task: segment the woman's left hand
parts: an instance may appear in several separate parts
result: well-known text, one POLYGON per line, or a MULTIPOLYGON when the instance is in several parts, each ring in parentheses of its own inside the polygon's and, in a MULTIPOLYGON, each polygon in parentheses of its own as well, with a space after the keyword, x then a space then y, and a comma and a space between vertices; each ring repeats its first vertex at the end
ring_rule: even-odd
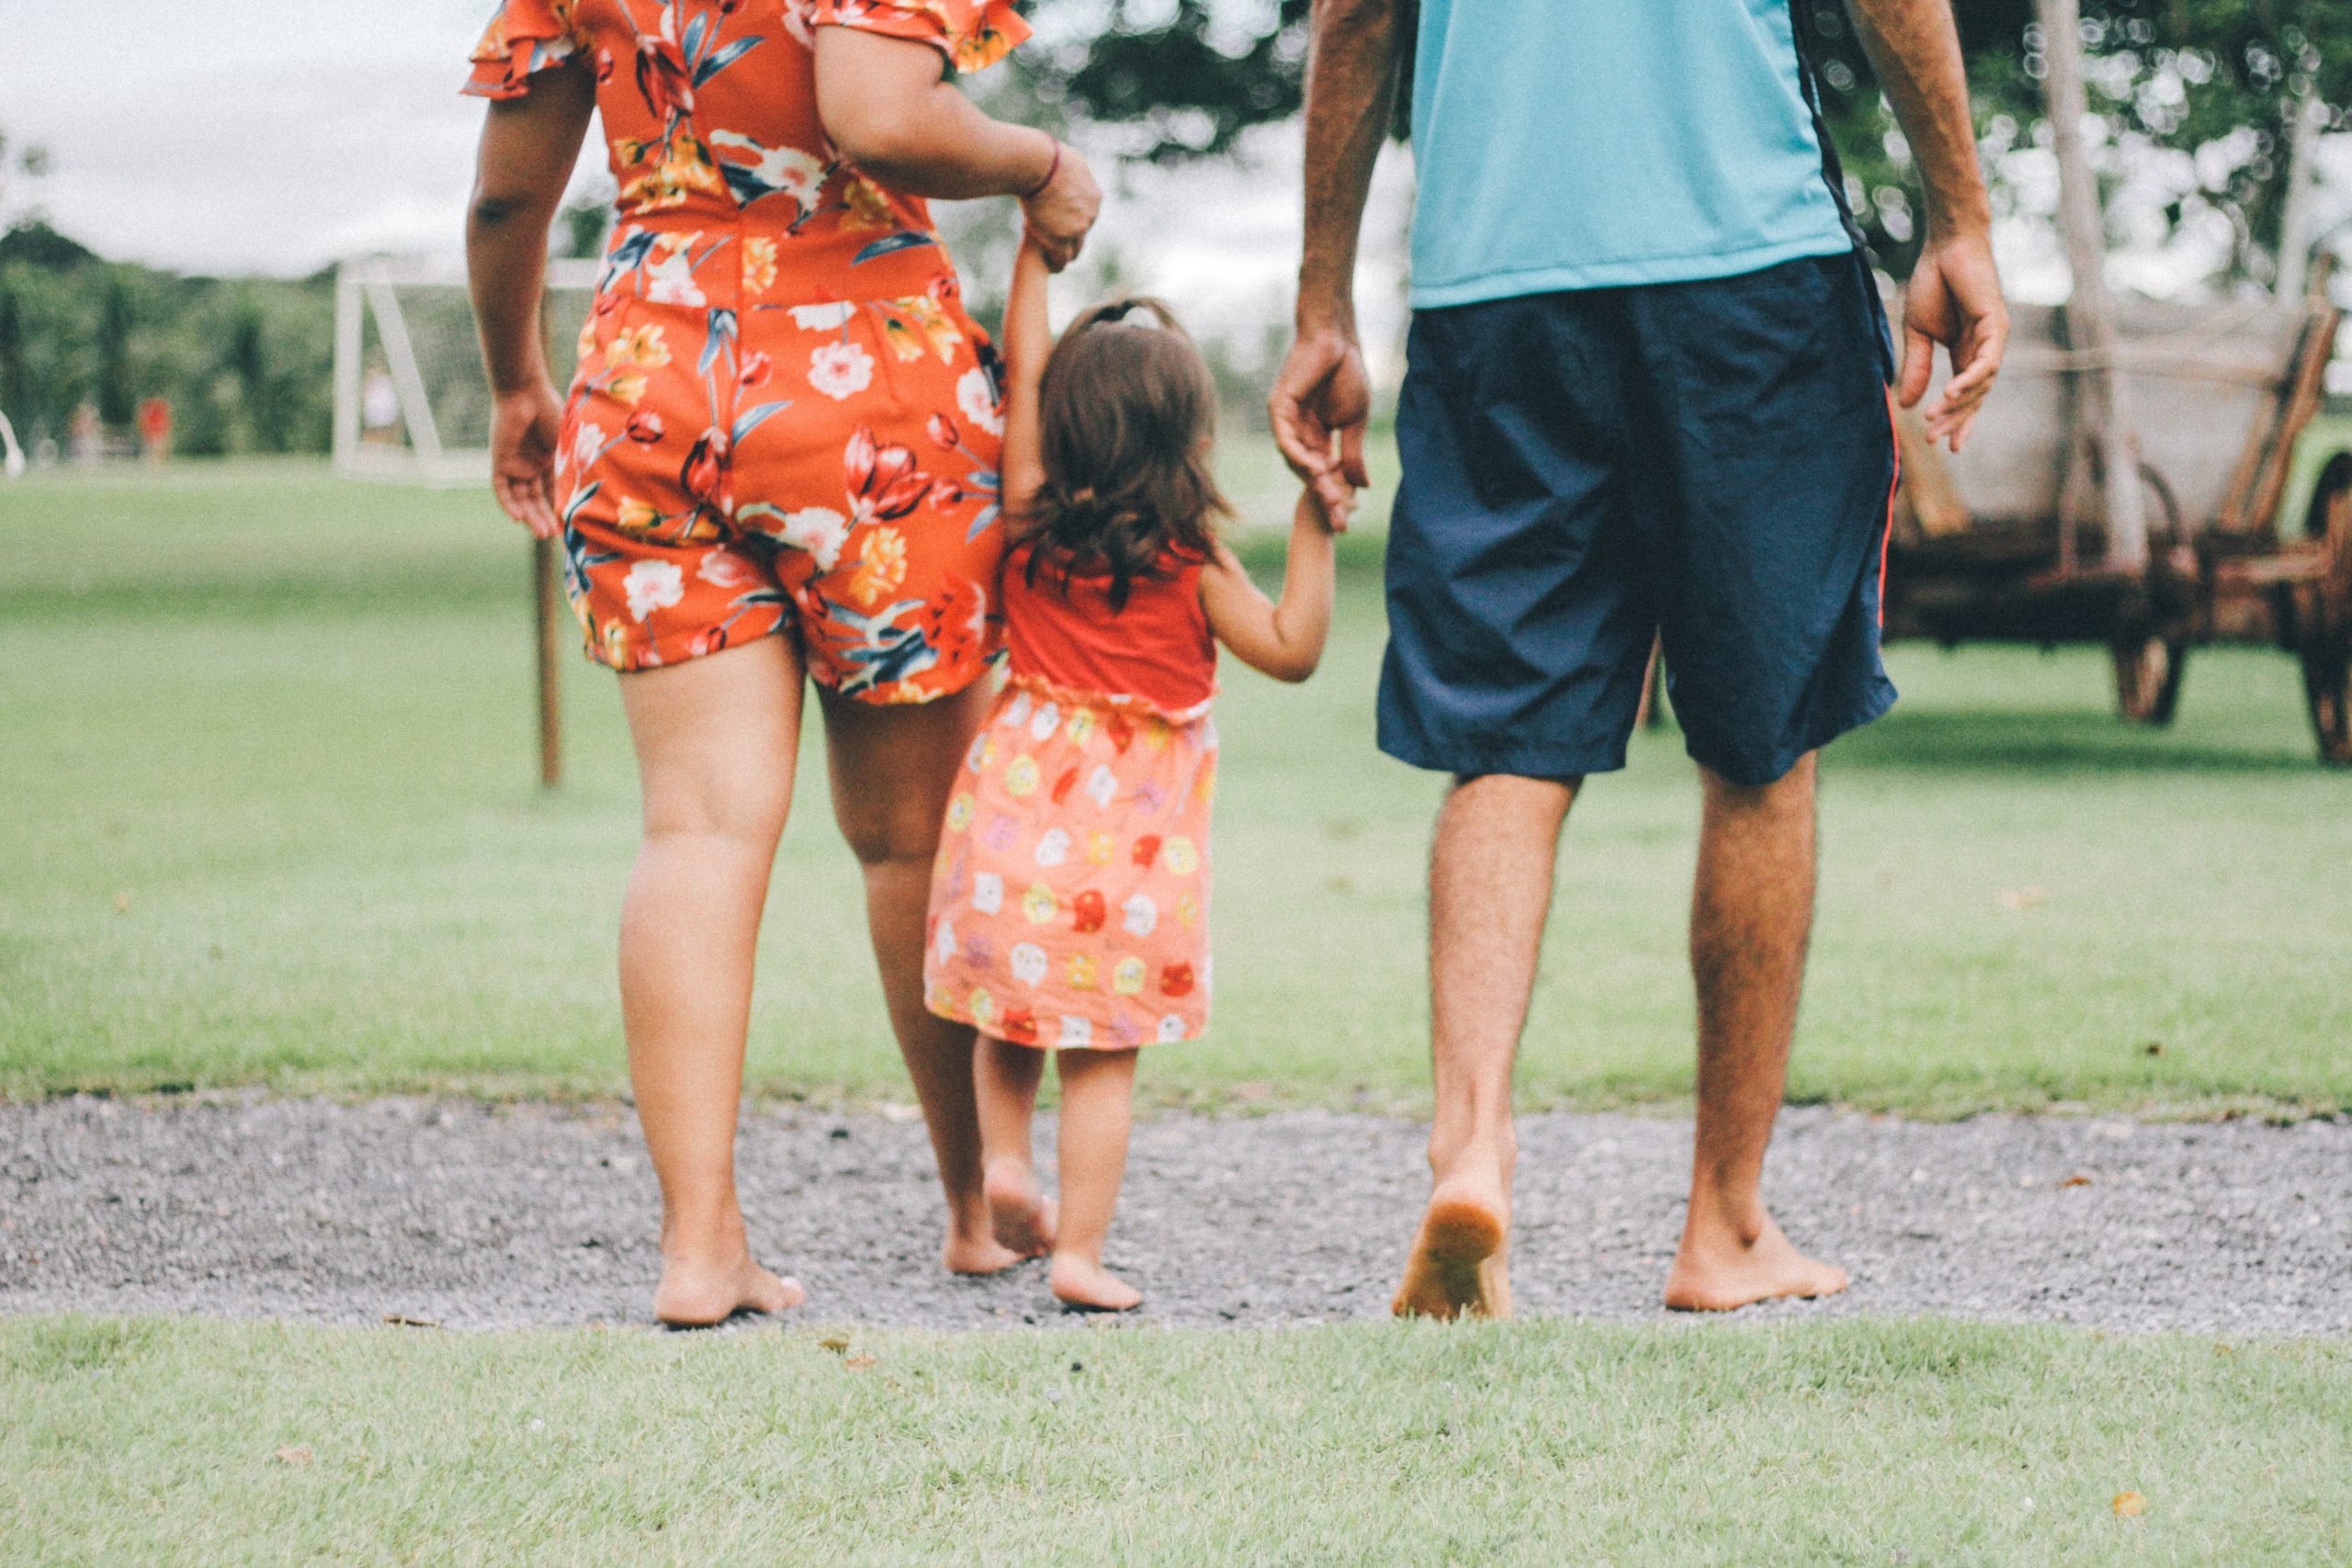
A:
POLYGON ((553 499, 553 465, 560 438, 562 405, 551 384, 543 380, 520 390, 498 394, 493 404, 491 433, 493 488, 501 508, 539 539, 554 538, 561 531, 553 499))

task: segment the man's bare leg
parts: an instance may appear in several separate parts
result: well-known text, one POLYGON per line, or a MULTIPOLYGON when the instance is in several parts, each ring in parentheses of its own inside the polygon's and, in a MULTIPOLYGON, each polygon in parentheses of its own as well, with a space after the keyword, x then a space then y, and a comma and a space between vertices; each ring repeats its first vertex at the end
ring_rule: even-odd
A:
POLYGON ((1559 835, 1579 781, 1548 781, 1498 774, 1460 781, 1439 813, 1430 872, 1430 949, 1435 1112, 1429 1151, 1433 1193, 1393 1307, 1399 1315, 1503 1317, 1511 1312, 1507 1248, 1516 1145, 1510 1105, 1515 1053, 1525 1020, 1551 899, 1559 835))
POLYGON ((1702 769, 1704 815, 1691 919, 1690 952, 1699 1000, 1698 1085, 1694 1168, 1685 1232, 1665 1291, 1666 1305, 1681 1310, 1728 1310, 1772 1298, 1827 1296, 1847 1287, 1846 1272, 1802 1255, 1772 1222, 1759 1195, 1763 1159, 1781 1105, 1808 945, 1815 885, 1815 758, 1810 754, 1780 782, 1758 788, 1738 787, 1702 769))

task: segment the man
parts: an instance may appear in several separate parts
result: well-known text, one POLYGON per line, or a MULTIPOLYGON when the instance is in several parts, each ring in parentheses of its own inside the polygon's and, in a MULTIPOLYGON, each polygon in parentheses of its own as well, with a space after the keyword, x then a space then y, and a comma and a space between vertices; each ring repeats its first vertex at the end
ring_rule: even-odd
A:
MULTIPOLYGON (((1879 579, 1894 474, 1885 328, 1800 62, 1787 0, 1420 0, 1411 109, 1417 175, 1412 326, 1397 432, 1404 469, 1387 555, 1391 639, 1379 699, 1380 745, 1402 761, 1455 774, 1432 848, 1433 1192, 1395 1303, 1399 1314, 1508 1315, 1512 1071, 1550 901, 1558 834, 1585 776, 1622 766, 1656 634, 1705 800, 1690 945, 1699 999, 1696 1152, 1686 1225, 1665 1293, 1669 1307, 1716 1310, 1844 1289, 1844 1271, 1803 1255, 1771 1221, 1758 1190, 1797 1010, 1815 887, 1815 752, 1894 701, 1877 654, 1879 579)), ((1317 0, 1307 96, 1306 241, 1295 343, 1271 403, 1277 436, 1295 468, 1336 504, 1366 482, 1362 453, 1369 400, 1351 299, 1358 231, 1374 159, 1391 121, 1408 0, 1317 0)), ((1925 184, 1924 247, 1908 288, 1899 399, 1918 403, 1939 342, 1954 370, 1925 421, 1957 451, 1997 370, 2007 332, 1951 0, 1850 0, 1854 18, 1925 184)))

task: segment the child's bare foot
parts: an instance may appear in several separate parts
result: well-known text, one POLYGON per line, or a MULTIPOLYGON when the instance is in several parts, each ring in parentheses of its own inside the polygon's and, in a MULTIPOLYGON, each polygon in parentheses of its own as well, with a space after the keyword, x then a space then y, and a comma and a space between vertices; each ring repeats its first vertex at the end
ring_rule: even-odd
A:
POLYGON ((1752 1239, 1744 1239, 1730 1227, 1717 1224, 1687 1227, 1665 1290, 1665 1305, 1679 1311, 1729 1311, 1765 1301, 1792 1297, 1810 1299, 1835 1294, 1848 1288, 1849 1277, 1842 1269, 1813 1259, 1798 1250, 1768 1215, 1752 1239))
POLYGON ((999 1274, 1024 1261, 1021 1255, 1003 1246, 983 1232, 976 1235, 952 1230, 943 1247, 942 1261, 948 1272, 960 1276, 981 1277, 999 1274))
POLYGON ((654 1301, 655 1317, 671 1327, 707 1327, 724 1321, 741 1312, 779 1314, 803 1304, 807 1292, 797 1280, 781 1278, 757 1264, 746 1252, 726 1265, 675 1258, 666 1261, 654 1301))
POLYGON ((1066 1307, 1080 1311, 1115 1313, 1125 1312, 1139 1306, 1144 1299, 1142 1293, 1098 1264, 1069 1257, 1056 1257, 1049 1274, 1049 1290, 1066 1307))
POLYGON ((1424 1217, 1391 1310, 1398 1316, 1424 1316, 1448 1320, 1464 1315, 1507 1319, 1512 1313, 1508 1261, 1508 1209, 1498 1188, 1466 1179, 1453 1179, 1439 1184, 1424 1217))
POLYGON ((1009 1159, 990 1163, 982 1184, 995 1241, 1024 1259, 1046 1256, 1053 1250, 1057 1217, 1054 1202, 1045 1196, 1032 1167, 1009 1159))

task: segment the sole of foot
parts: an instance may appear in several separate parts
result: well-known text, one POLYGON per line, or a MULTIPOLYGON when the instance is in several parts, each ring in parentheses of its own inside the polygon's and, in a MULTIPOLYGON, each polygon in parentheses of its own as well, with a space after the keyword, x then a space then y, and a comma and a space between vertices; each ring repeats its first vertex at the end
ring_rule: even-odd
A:
POLYGON ((1467 1199, 1444 1198, 1433 1201, 1423 1220, 1392 1309, 1396 1315, 1453 1320, 1464 1315, 1498 1320, 1511 1315, 1507 1252, 1507 1224, 1501 1214, 1488 1204, 1467 1199))
POLYGON ((655 1296, 654 1312, 658 1323, 673 1329, 708 1328, 747 1314, 779 1315, 804 1304, 808 1294, 798 1281, 777 1276, 746 1257, 732 1266, 668 1265, 655 1296))
POLYGON ((1143 1304, 1143 1293, 1098 1265, 1066 1259, 1057 1259, 1049 1276, 1049 1289, 1065 1311, 1084 1314, 1118 1314, 1134 1310, 1143 1304))
POLYGON ((1668 1280, 1663 1301, 1670 1310, 1689 1312, 1726 1312, 1774 1300, 1823 1298, 1842 1292, 1850 1282, 1845 1269, 1815 1260, 1799 1251, 1770 1220, 1753 1243, 1744 1246, 1728 1237, 1719 1242, 1685 1240, 1668 1280))
POLYGON ((995 1242, 1023 1258, 1047 1256, 1053 1248, 1057 1221, 1057 1205, 1044 1195, 1034 1172, 1007 1164, 990 1168, 984 1179, 983 1190, 995 1242))

